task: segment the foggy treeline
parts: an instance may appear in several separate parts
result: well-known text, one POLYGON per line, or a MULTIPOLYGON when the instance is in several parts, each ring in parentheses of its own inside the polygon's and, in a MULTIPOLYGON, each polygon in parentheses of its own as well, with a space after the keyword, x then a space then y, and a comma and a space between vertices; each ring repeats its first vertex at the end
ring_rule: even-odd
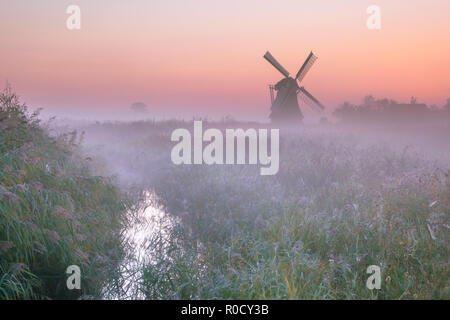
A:
POLYGON ((398 102, 394 100, 386 98, 381 99, 377 99, 371 95, 367 95, 363 100, 361 104, 357 105, 345 102, 338 107, 333 113, 336 118, 345 122, 361 122, 382 123, 387 124, 392 122, 396 123, 423 122, 434 122, 438 121, 444 123, 450 123, 450 97, 447 101, 446 104, 440 107, 434 105, 428 106, 424 103, 419 103, 415 97, 411 97, 411 101, 407 104, 398 102))

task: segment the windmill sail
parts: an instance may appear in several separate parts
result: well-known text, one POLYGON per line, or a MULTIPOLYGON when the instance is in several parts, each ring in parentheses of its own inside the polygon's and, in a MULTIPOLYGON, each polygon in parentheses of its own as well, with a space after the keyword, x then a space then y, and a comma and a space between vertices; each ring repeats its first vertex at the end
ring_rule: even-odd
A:
POLYGON ((289 76, 289 72, 267 51, 263 57, 285 77, 272 86, 269 85, 271 102, 271 109, 270 118, 272 123, 279 123, 290 124, 301 122, 303 115, 299 105, 298 96, 309 106, 313 108, 317 111, 321 111, 326 108, 303 87, 299 87, 299 82, 303 79, 314 63, 317 58, 311 51, 306 60, 298 72, 295 79, 289 76))
POLYGON ((290 76, 289 75, 289 72, 283 67, 281 65, 270 53, 268 50, 264 56, 265 59, 270 63, 281 73, 286 77, 290 76))
POLYGON ((317 59, 317 57, 313 54, 312 50, 311 52, 298 72, 295 79, 301 82, 314 63, 317 59))
POLYGON ((321 109, 322 110, 326 109, 325 108, 318 100, 307 91, 304 87, 301 87, 298 89, 300 93, 301 91, 300 97, 303 101, 306 104, 311 107, 317 107, 321 109))

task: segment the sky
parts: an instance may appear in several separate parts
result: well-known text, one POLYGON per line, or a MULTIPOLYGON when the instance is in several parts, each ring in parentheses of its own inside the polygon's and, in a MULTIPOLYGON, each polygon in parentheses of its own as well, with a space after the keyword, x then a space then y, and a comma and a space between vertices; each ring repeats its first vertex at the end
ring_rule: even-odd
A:
POLYGON ((177 0, 0 0, 0 82, 8 82, 28 105, 54 111, 112 113, 128 109, 132 102, 141 101, 147 104, 152 113, 165 112, 169 114, 214 114, 257 117, 268 115, 270 104, 268 84, 276 83, 283 76, 262 58, 267 49, 294 76, 311 50, 319 57, 302 84, 330 110, 345 101, 357 103, 368 93, 380 98, 386 97, 407 103, 413 95, 426 104, 444 105, 450 93, 450 0, 318 0, 314 1, 260 0, 235 1, 177 0), (67 30, 67 7, 74 4, 81 8, 81 30, 67 30), (381 8, 381 30, 367 29, 367 8, 374 4, 381 8))

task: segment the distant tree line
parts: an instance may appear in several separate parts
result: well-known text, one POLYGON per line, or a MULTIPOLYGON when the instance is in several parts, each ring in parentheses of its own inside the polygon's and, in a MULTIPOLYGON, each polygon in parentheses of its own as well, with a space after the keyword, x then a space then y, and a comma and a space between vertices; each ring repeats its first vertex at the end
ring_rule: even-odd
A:
POLYGON ((418 121, 439 119, 443 117, 445 120, 450 119, 450 97, 447 101, 445 105, 440 108, 437 106, 433 105, 429 107, 425 104, 417 102, 416 98, 412 97, 409 104, 398 103, 397 101, 385 98, 383 99, 376 99, 371 95, 367 95, 363 100, 362 104, 357 105, 346 102, 340 105, 332 114, 341 121, 385 121, 389 120, 402 121, 418 120, 418 121))

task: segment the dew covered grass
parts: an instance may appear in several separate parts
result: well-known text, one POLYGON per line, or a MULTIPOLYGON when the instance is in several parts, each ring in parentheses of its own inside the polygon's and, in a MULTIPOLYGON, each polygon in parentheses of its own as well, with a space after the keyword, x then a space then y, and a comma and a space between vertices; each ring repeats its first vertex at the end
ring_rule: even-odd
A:
POLYGON ((58 136, 50 135, 47 127, 38 120, 37 113, 31 115, 12 90, 8 88, 0 94, 0 295, 0 299, 55 299, 77 298, 85 296, 100 297, 106 286, 105 281, 109 279, 123 255, 121 231, 126 219, 124 215, 128 204, 112 179, 94 174, 79 147, 80 137, 76 132, 58 136), (81 290, 68 290, 66 283, 66 268, 71 265, 78 265, 81 270, 81 290))
MULTIPOLYGON (((115 172, 122 184, 135 185, 155 192, 170 221, 171 228, 164 228, 164 235, 155 229, 146 250, 151 259, 142 266, 141 292, 149 299, 449 299, 448 265, 449 261, 448 233, 450 206, 450 168, 448 163, 427 158, 414 148, 395 146, 389 143, 362 141, 358 135, 349 135, 336 128, 304 128, 281 131, 280 152, 280 172, 274 176, 260 176, 257 166, 239 165, 172 165, 170 159, 170 134, 174 128, 183 127, 192 128, 192 122, 168 121, 164 122, 145 121, 133 123, 99 123, 84 128, 91 139, 85 144, 89 150, 107 163, 108 170, 115 172), (371 265, 381 267, 381 290, 368 290, 366 268, 371 265)), ((211 127, 247 126, 246 124, 210 123, 211 127)))

